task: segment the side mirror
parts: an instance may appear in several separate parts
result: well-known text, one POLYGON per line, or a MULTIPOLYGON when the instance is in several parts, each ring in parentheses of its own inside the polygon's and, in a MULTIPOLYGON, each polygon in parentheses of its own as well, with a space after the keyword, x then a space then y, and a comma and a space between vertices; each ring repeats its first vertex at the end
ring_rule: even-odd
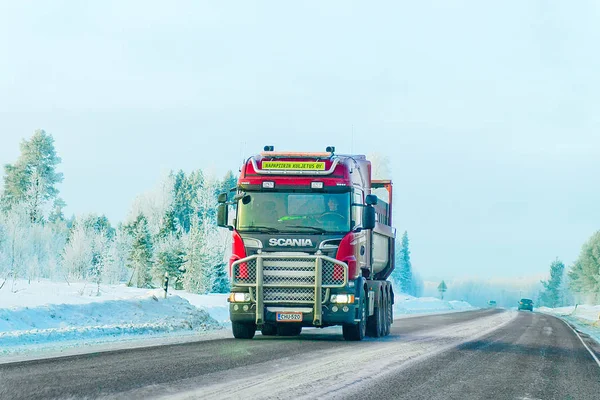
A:
POLYGON ((218 203, 221 204, 226 203, 227 201, 227 193, 220 193, 218 197, 218 203))
POLYGON ((366 206, 363 212, 363 213, 362 229, 372 229, 375 227, 376 219, 375 209, 371 206, 366 206))
POLYGON ((376 195, 370 194, 371 195, 367 195, 365 201, 367 205, 375 205, 378 203, 378 199, 376 195))
POLYGON ((228 205, 225 203, 221 203, 218 205, 217 216, 217 225, 220 227, 225 227, 231 229, 231 228, 228 224, 228 205))

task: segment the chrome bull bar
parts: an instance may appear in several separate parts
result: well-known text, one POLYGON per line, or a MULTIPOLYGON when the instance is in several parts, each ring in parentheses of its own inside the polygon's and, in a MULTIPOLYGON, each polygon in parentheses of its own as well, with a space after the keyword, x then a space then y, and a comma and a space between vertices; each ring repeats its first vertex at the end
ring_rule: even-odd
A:
POLYGON ((250 294, 251 300, 256 306, 256 324, 264 324, 264 304, 310 304, 313 308, 313 324, 317 326, 322 325, 322 305, 326 303, 329 297, 330 289, 345 287, 348 282, 348 268, 347 264, 333 258, 322 255, 303 255, 293 254, 288 255, 280 254, 258 254, 235 261, 231 266, 231 286, 248 287, 250 294))

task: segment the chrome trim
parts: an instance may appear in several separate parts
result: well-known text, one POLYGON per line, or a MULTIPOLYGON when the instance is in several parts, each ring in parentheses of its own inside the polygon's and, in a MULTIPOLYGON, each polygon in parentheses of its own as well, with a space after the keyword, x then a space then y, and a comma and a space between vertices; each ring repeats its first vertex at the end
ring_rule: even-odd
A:
POLYGON ((313 309, 309 307, 267 307, 267 311, 272 312, 295 312, 310 313, 314 310, 313 309))

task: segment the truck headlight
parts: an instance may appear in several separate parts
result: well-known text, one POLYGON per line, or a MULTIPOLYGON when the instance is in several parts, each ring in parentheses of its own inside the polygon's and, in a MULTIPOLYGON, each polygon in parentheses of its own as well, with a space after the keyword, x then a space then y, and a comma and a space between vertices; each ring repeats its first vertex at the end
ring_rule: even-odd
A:
POLYGON ((346 304, 354 303, 356 297, 352 294, 332 294, 330 300, 331 303, 346 304))
POLYGON ((240 302, 249 302, 250 300, 250 294, 248 293, 231 293, 229 297, 229 301, 233 303, 240 302))

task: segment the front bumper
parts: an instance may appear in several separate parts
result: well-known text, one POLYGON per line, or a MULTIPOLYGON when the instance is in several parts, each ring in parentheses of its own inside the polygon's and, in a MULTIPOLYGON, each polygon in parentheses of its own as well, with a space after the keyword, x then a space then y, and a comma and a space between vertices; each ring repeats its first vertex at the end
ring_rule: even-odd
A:
MULTIPOLYGON (((311 308, 309 311, 293 305, 283 305, 275 307, 268 306, 264 308, 262 315, 264 316, 263 323, 277 323, 276 316, 277 312, 302 312, 302 326, 321 326, 319 327, 356 323, 358 316, 358 306, 356 302, 353 304, 326 304, 321 307, 321 324, 318 325, 314 324, 315 314, 311 308)), ((230 303, 229 308, 231 322, 256 323, 256 304, 248 303, 230 303), (246 305, 247 310, 244 309, 246 305)))

